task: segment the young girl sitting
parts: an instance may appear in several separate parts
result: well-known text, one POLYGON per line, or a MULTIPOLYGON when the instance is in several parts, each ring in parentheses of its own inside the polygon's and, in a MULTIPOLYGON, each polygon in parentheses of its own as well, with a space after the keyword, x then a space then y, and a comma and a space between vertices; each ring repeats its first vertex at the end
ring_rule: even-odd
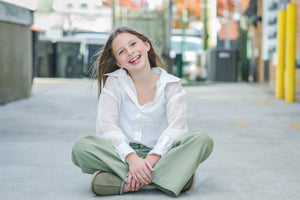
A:
POLYGON ((195 180, 195 172, 198 166, 202 162, 211 154, 213 147, 213 141, 206 133, 200 130, 188 131, 186 119, 186 97, 179 78, 167 73, 163 68, 161 60, 154 50, 150 40, 140 33, 130 28, 123 27, 117 29, 110 35, 98 60, 98 71, 99 97, 98 111, 96 125, 96 136, 86 136, 79 139, 74 145, 72 153, 72 161, 85 173, 93 174, 91 185, 92 192, 98 195, 115 195, 138 190, 150 184, 154 187, 172 196, 177 196, 182 192, 189 190, 193 187, 195 180))

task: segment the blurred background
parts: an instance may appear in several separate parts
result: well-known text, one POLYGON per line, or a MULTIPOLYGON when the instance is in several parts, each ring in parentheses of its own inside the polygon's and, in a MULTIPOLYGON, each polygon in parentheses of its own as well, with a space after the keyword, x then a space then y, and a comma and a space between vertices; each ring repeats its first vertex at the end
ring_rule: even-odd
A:
MULTIPOLYGON (((30 29, 29 36, 23 36, 31 42, 27 50, 32 56, 30 61, 32 68, 28 69, 31 73, 31 81, 36 77, 51 77, 76 78, 91 77, 91 73, 96 56, 104 45, 110 32, 117 26, 129 26, 137 29, 148 36, 154 44, 156 50, 161 56, 166 64, 168 72, 181 78, 188 83, 208 81, 239 82, 256 82, 263 83, 267 82, 274 86, 277 58, 277 26, 278 11, 286 9, 287 3, 294 3, 298 6, 297 13, 299 13, 300 0, 22 0, 5 0, 0 2, 0 29, 4 30, 5 22, 14 23, 30 29), (28 22, 19 22, 28 17, 28 22), (24 17, 25 12, 29 13, 24 17)), ((5 38, 12 37, 22 38, 24 31, 20 30, 16 36, 12 36, 10 32, 2 33, 1 47, 8 47, 15 42, 18 47, 25 45, 13 38, 5 45, 5 38)), ((300 76, 300 40, 298 39, 295 59, 297 80, 300 76)), ((18 57, 13 49, 7 55, 18 57)), ((300 33, 298 29, 295 36, 300 39, 300 33)), ((13 64, 7 64, 9 69, 13 64)), ((8 77, 4 73, 1 69, 2 75, 8 77)), ((300 27, 300 22, 297 20, 298 27, 300 27)), ((5 53, 1 58, 6 59, 5 53)))

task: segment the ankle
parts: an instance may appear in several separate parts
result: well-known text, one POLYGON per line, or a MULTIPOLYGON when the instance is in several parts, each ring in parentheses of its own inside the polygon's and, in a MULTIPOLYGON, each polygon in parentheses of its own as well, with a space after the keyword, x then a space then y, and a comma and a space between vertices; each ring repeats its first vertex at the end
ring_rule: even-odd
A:
POLYGON ((126 193, 131 191, 129 186, 127 186, 129 185, 125 183, 124 185, 123 192, 126 193))

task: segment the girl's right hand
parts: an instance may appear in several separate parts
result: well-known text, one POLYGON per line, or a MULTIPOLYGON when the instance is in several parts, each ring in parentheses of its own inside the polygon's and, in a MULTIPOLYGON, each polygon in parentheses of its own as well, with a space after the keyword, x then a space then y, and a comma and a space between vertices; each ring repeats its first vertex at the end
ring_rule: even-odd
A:
POLYGON ((152 178, 151 173, 153 170, 150 163, 146 160, 141 158, 136 154, 134 153, 132 153, 128 155, 125 160, 128 163, 129 167, 129 171, 127 175, 128 179, 128 183, 132 191, 133 190, 134 191, 140 189, 139 185, 143 186, 146 185, 150 184, 152 178))

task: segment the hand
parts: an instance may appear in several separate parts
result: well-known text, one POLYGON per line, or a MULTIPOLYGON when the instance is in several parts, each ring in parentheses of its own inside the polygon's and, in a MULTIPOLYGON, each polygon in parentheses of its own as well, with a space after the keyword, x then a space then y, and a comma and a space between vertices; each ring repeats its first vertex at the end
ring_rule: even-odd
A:
POLYGON ((142 188, 147 185, 149 184, 147 183, 143 183, 137 182, 133 179, 133 175, 130 171, 127 175, 128 179, 128 181, 126 185, 123 187, 127 190, 124 192, 132 191, 136 191, 142 188))
POLYGON ((139 189, 144 186, 149 184, 151 181, 152 177, 150 173, 151 171, 152 173, 153 169, 150 163, 144 159, 141 158, 134 153, 132 153, 128 155, 125 160, 128 163, 129 167, 129 171, 127 175, 128 179, 128 184, 130 187, 132 191, 138 190, 139 189))
POLYGON ((150 154, 144 159, 149 162, 152 168, 154 167, 157 162, 161 159, 161 155, 154 154, 150 154))

